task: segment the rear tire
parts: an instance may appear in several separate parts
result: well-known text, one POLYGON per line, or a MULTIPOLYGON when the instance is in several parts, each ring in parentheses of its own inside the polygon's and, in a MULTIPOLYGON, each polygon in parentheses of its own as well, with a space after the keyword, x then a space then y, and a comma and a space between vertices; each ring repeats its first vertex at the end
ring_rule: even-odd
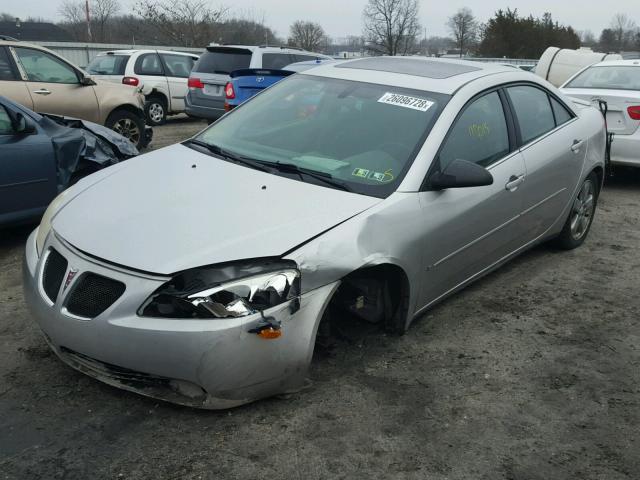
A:
POLYGON ((591 228, 596 209, 599 191, 598 177, 594 171, 583 182, 572 205, 566 222, 561 233, 554 241, 555 245, 562 249, 567 250, 575 249, 583 244, 587 237, 591 228))
POLYGON ((145 123, 143 118, 128 110, 117 110, 110 114, 105 123, 106 127, 111 129, 129 139, 139 150, 143 148, 145 143, 144 138, 145 123))
POLYGON ((167 108, 166 101, 162 98, 158 96, 151 96, 145 103, 144 109, 146 118, 148 124, 152 126, 158 126, 163 124, 166 122, 167 112, 167 108))

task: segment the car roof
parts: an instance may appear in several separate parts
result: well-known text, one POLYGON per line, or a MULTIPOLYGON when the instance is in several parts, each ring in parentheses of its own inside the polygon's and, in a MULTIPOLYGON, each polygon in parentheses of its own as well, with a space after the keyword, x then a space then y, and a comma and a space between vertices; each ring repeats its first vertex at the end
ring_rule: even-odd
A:
POLYGON ((453 94, 461 87, 477 79, 492 75, 509 74, 511 79, 515 75, 521 74, 523 80, 531 79, 531 73, 498 64, 436 58, 412 56, 413 57, 370 57, 334 63, 324 63, 300 74, 329 77, 415 89, 447 94, 453 94))
POLYGON ((590 66, 592 67, 600 67, 623 66, 640 66, 640 59, 631 59, 627 60, 614 60, 606 61, 598 63, 590 66))
POLYGON ((112 50, 100 52, 96 56, 105 55, 131 55, 139 53, 154 53, 173 54, 177 54, 189 56, 194 56, 198 57, 199 54, 187 52, 175 51, 164 50, 144 49, 132 49, 128 50, 112 50))

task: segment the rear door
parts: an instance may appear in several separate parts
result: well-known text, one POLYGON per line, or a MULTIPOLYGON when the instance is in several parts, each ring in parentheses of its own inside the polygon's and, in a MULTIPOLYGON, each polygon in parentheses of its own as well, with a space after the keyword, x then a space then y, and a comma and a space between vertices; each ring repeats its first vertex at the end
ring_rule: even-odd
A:
POLYGON ((515 114, 517 131, 527 171, 526 180, 522 187, 525 205, 524 213, 521 220, 530 240, 533 240, 542 235, 554 225, 573 196, 581 174, 589 141, 584 135, 578 118, 557 99, 541 87, 526 84, 509 87, 506 90, 515 114))
POLYGON ((100 119, 97 99, 94 90, 91 86, 85 86, 80 83, 79 71, 61 59, 47 52, 27 47, 12 47, 18 60, 28 79, 26 84, 33 101, 33 110, 37 112, 55 114, 74 117, 99 123, 100 119))
POLYGON ((201 56, 194 66, 191 77, 200 81, 202 86, 190 88, 189 96, 192 104, 202 107, 210 108, 224 112, 225 93, 223 88, 230 79, 229 75, 232 71, 250 68, 253 51, 248 49, 231 47, 207 47, 207 51, 201 56))
POLYGON ((26 84, 23 80, 17 67, 7 47, 0 47, 0 94, 30 109, 33 109, 33 102, 26 84))
POLYGON ((170 104, 169 109, 172 113, 183 112, 185 108, 184 100, 188 90, 187 81, 191 71, 198 57, 177 54, 159 53, 163 63, 167 79, 170 98, 170 104))
POLYGON ((145 87, 144 91, 146 95, 152 88, 164 94, 169 98, 169 91, 168 82, 163 64, 158 54, 154 52, 141 54, 135 61, 133 70, 136 77, 140 77, 141 82, 145 87))
POLYGON ((41 214, 57 193, 56 180, 56 166, 54 153, 50 138, 42 133, 22 134, 18 135, 14 131, 7 108, 0 104, 0 163, 0 224, 19 220, 41 214))
POLYGON ((443 171, 453 160, 460 159, 469 161, 487 168, 493 177, 494 183, 488 186, 422 192, 420 196, 425 223, 428 227, 423 243, 425 279, 422 283, 421 307, 425 307, 495 265, 523 246, 524 234, 518 221, 523 205, 522 185, 525 175, 524 161, 516 145, 512 123, 504 107, 506 99, 498 90, 482 95, 471 101, 456 120, 445 140, 436 159, 437 171, 443 171))

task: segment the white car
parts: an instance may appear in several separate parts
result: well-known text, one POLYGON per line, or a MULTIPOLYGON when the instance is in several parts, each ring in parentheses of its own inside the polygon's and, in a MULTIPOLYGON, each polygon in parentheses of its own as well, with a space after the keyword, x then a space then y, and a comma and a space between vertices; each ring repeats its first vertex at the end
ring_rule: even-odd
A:
POLYGON ((561 87, 561 91, 567 95, 594 103, 602 100, 607 103, 607 123, 609 131, 615 134, 611 149, 611 163, 621 165, 640 166, 640 60, 620 60, 598 63, 584 69, 571 78, 561 87))
POLYGON ((146 99, 145 106, 145 114, 149 125, 159 125, 165 122, 167 115, 182 113, 185 109, 184 99, 188 89, 187 80, 193 66, 200 56, 195 54, 171 51, 155 50, 114 50, 98 54, 89 64, 86 69, 93 77, 107 81, 135 86, 141 86, 146 99))

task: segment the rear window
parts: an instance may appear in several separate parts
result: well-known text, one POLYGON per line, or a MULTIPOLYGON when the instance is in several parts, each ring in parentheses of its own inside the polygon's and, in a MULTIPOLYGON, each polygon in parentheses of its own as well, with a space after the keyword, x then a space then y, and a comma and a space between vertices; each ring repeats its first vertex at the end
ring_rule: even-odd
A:
POLYGON ((193 71, 203 73, 228 74, 236 70, 249 68, 252 54, 251 50, 237 49, 217 49, 206 51, 199 59, 194 66, 193 71))
POLYGON ((632 66, 600 66, 589 68, 581 73, 564 87, 569 88, 582 88, 605 89, 628 90, 640 90, 640 67, 632 66))
POLYGON ((95 57, 86 67, 86 71, 91 74, 98 75, 124 75, 127 62, 130 57, 127 55, 103 55, 95 57))

